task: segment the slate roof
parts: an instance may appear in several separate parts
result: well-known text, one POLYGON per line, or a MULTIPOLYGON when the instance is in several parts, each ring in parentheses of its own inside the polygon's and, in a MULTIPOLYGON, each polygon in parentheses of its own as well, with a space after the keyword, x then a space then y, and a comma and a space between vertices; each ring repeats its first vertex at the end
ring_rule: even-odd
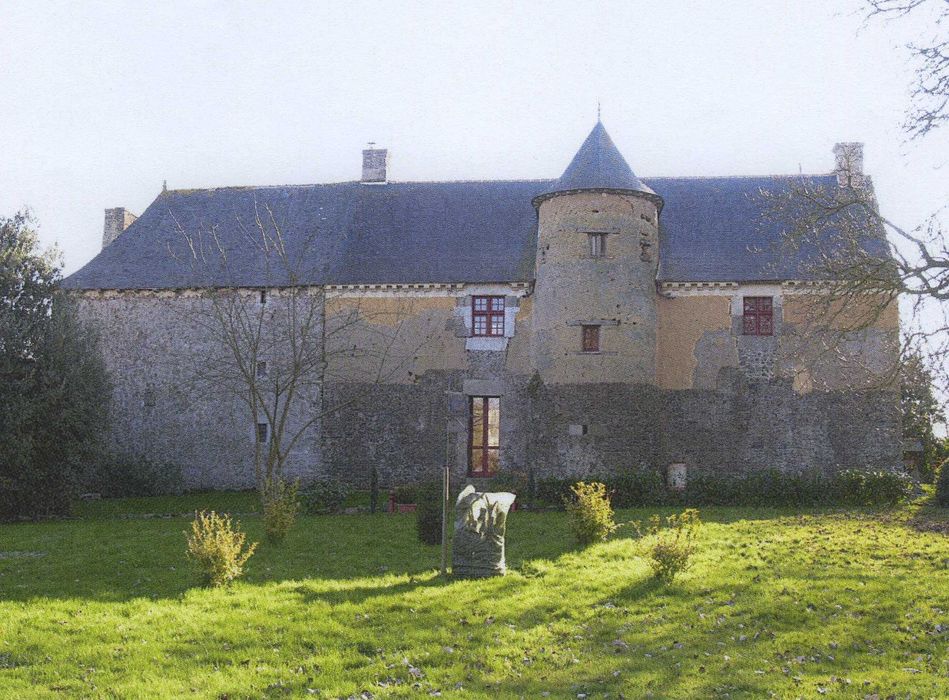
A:
MULTIPOLYGON (((780 226, 762 217, 761 189, 779 193, 801 177, 647 178, 649 185, 635 176, 601 126, 597 125, 559 180, 436 182, 345 183, 299 186, 230 188, 172 191, 161 194, 123 234, 62 284, 72 289, 162 289, 207 286, 279 286, 294 282, 308 284, 459 283, 528 282, 533 280, 538 217, 532 201, 561 192, 579 189, 634 190, 650 196, 655 191, 666 205, 660 217, 659 281, 726 281, 741 282, 807 279, 808 249, 790 253, 782 240, 780 226), (255 221, 258 216, 272 234, 271 217, 283 235, 295 275, 292 281, 282 265, 269 271, 260 248, 261 236, 255 221)), ((834 189, 835 176, 807 176, 813 184, 834 189)), ((882 240, 868 242, 871 252, 887 254, 882 240)))
MULTIPOLYGON (((615 145, 602 123, 598 121, 579 149, 563 174, 549 189, 536 198, 535 205, 550 197, 566 193, 586 190, 627 191, 637 192, 655 197, 656 193, 641 181, 635 174, 615 145)), ((656 198, 660 209, 662 205, 661 199, 656 198)))
MULTIPOLYGON (((765 215, 762 191, 777 195, 800 186, 802 176, 685 178, 656 178, 648 180, 667 203, 660 218, 660 251, 658 281, 723 281, 746 282, 814 279, 820 266, 816 246, 807 244, 789 245, 784 238, 781 223, 765 215)), ((837 186, 836 175, 804 175, 809 187, 833 191, 837 186)), ((860 246, 869 254, 883 258, 889 255, 882 233, 879 238, 863 240, 860 246)), ((827 243, 834 230, 827 228, 822 246, 824 253, 831 250, 827 243)))

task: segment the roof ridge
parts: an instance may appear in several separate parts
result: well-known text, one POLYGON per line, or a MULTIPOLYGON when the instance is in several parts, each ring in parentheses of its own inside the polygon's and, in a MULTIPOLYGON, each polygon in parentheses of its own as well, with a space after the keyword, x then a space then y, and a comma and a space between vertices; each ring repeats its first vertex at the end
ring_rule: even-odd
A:
MULTIPOLYGON (((286 184, 276 185, 230 185, 210 187, 177 188, 165 190, 165 194, 223 191, 293 188, 299 189, 347 185, 366 184, 358 180, 348 180, 319 183, 286 184)), ((513 183, 546 183, 556 180, 556 178, 515 178, 481 179, 474 178, 470 179, 448 180, 389 180, 383 183, 368 183, 372 187, 393 184, 455 184, 496 183, 500 184, 513 183)))
MULTIPOLYGON (((315 188, 363 184, 358 180, 347 180, 318 183, 284 184, 276 185, 229 185, 209 187, 176 188, 167 190, 162 194, 189 194, 203 192, 315 188)), ((784 179, 798 177, 804 178, 833 177, 835 173, 765 173, 748 175, 648 175, 638 176, 641 181, 674 180, 709 180, 713 179, 732 180, 772 178, 780 178, 784 179)), ((489 183, 493 184, 520 183, 542 183, 555 182, 559 178, 552 177, 548 178, 514 178, 482 179, 476 178, 452 180, 443 179, 435 180, 390 180, 384 183, 371 183, 372 188, 382 185, 419 184, 466 184, 489 183)))
POLYGON ((687 176, 667 175, 652 176, 644 175, 639 178, 645 181, 650 180, 698 180, 721 179, 733 180, 746 179, 779 178, 804 178, 827 177, 834 177, 834 173, 789 173, 785 174, 775 173, 770 174, 742 175, 691 175, 687 176))

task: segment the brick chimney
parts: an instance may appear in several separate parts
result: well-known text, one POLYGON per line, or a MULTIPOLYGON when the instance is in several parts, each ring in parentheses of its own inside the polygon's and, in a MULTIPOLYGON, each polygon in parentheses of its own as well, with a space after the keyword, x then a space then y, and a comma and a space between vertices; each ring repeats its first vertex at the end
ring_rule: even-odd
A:
POLYGON ((136 215, 122 207, 105 209, 104 226, 102 244, 103 249, 115 241, 124 230, 130 226, 138 217, 136 215))
POLYGON ((839 187, 851 187, 858 188, 863 186, 864 182, 863 159, 863 143, 857 142, 844 142, 835 144, 833 151, 836 159, 834 173, 837 177, 839 187))
POLYGON ((374 148, 375 144, 370 142, 367 148, 362 151, 363 159, 361 183, 368 183, 383 184, 387 182, 388 151, 386 149, 374 148))

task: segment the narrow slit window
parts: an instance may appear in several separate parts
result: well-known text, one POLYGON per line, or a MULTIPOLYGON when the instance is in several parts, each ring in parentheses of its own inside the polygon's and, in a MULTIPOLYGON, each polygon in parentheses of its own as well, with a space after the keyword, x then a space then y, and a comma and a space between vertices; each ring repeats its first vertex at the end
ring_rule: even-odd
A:
POLYGON ((267 290, 262 288, 259 292, 259 303, 264 306, 267 302, 267 290))
POLYGON ((743 297, 743 335, 769 336, 773 335, 773 304, 772 297, 743 297))
POLYGON ((256 374, 257 378, 267 378, 267 361, 258 361, 256 365, 256 374))
POLYGON ((472 336, 498 337, 504 336, 505 326, 505 301, 503 296, 473 296, 472 301, 472 336))
POLYGON ((582 351, 591 353, 600 351, 600 325, 581 325, 582 333, 582 351))
POLYGON ((594 258, 598 258, 605 257, 607 253, 607 234, 599 233, 588 233, 589 250, 590 256, 594 258))
POLYGON ((490 477, 497 473, 500 462, 500 399, 496 397, 471 396, 469 407, 469 477, 490 477))
POLYGON ((257 423, 257 427, 256 436, 258 443, 267 443, 269 440, 269 425, 266 423, 257 423))

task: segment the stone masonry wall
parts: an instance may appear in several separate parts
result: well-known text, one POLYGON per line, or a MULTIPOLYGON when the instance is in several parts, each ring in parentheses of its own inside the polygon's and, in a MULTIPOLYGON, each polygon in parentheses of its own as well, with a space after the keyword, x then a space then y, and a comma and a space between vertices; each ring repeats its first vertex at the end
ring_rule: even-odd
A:
MULTIPOLYGON (((327 315, 353 322, 327 342, 327 370, 322 392, 307 397, 298 420, 321 414, 291 458, 291 473, 307 478, 334 477, 365 488, 374 465, 384 486, 436 477, 446 460, 459 480, 467 475, 467 416, 449 417, 449 396, 501 396, 501 470, 534 472, 535 477, 602 474, 643 467, 661 469, 681 461, 691 470, 742 471, 768 467, 789 470, 898 465, 899 413, 895 392, 885 387, 848 385, 848 368, 824 360, 802 368, 790 349, 798 318, 788 315, 796 300, 786 294, 776 301, 776 334, 771 337, 741 336, 735 300, 744 292, 656 299, 655 380, 634 382, 626 366, 607 358, 587 357, 597 371, 574 378, 558 370, 547 382, 533 364, 537 296, 510 295, 511 336, 473 345, 466 319, 472 293, 503 290, 472 289, 399 300, 395 298, 334 299, 327 315)), ((192 378, 195 365, 216 356, 212 341, 197 322, 206 300, 192 293, 106 293, 81 296, 81 314, 99 328, 106 362, 114 380, 112 444, 117 451, 148 454, 183 466, 187 488, 233 488, 253 486, 254 427, 243 404, 230 394, 199 389, 192 378)), ((888 358, 891 318, 854 343, 855 355, 868 364, 888 358)))

